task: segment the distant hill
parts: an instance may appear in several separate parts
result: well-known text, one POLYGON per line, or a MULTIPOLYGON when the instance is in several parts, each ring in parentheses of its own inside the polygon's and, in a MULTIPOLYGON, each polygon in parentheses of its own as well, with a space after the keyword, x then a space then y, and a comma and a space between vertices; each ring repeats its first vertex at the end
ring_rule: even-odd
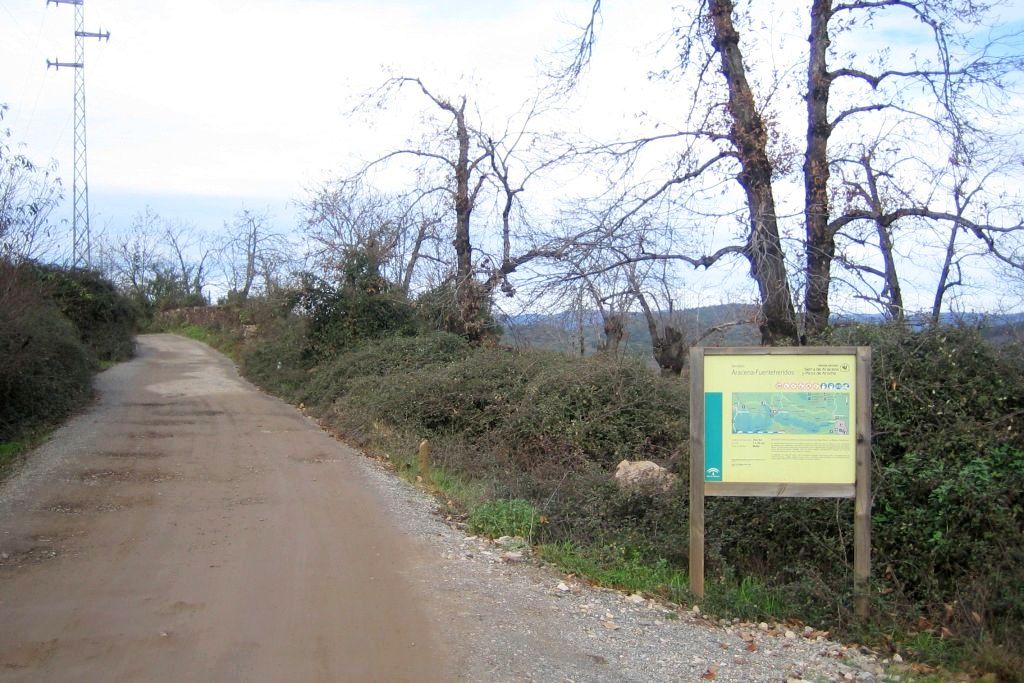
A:
MULTIPOLYGON (((500 320, 504 328, 504 344, 556 350, 579 355, 581 331, 585 354, 593 353, 602 338, 602 320, 599 311, 586 311, 581 314, 574 312, 544 315, 532 314, 506 317, 500 320)), ((684 310, 675 314, 693 339, 697 339, 709 329, 720 325, 753 319, 756 308, 746 304, 725 304, 684 310)), ((645 319, 641 313, 631 313, 628 318, 624 343, 627 353, 647 356, 651 355, 651 340, 645 319)), ((706 345, 729 345, 740 346, 757 344, 760 336, 755 324, 745 323, 727 328, 703 340, 706 345)))
MULTIPOLYGON (((584 353, 593 354, 602 338, 602 318, 597 310, 569 312, 554 314, 528 314, 502 317, 500 321, 504 329, 503 343, 516 346, 556 350, 575 355, 580 353, 581 327, 584 353)), ((985 338, 995 343, 1024 342, 1024 314, 947 313, 942 316, 943 325, 967 325, 979 328, 985 338)), ((676 314, 694 340, 711 328, 735 322, 753 319, 757 308, 748 304, 724 304, 684 310, 676 314)), ((702 343, 709 346, 746 346, 759 344, 760 334, 755 324, 745 323, 729 327, 704 339, 702 343)), ((628 319, 624 343, 627 354, 648 358, 651 354, 651 343, 646 321, 641 313, 631 313, 628 319)), ((885 319, 879 314, 845 314, 834 316, 834 324, 881 324, 885 319)), ((928 322, 923 318, 910 320, 913 327, 922 329, 928 322)))

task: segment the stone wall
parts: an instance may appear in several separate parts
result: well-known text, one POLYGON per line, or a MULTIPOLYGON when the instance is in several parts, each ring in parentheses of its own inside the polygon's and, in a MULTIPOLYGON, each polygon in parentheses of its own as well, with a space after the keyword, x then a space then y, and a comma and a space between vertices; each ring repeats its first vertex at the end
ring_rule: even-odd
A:
POLYGON ((194 325, 222 330, 229 329, 237 329, 241 327, 240 310, 237 306, 211 306, 178 308, 158 313, 156 317, 156 323, 162 327, 179 327, 185 325, 194 325))

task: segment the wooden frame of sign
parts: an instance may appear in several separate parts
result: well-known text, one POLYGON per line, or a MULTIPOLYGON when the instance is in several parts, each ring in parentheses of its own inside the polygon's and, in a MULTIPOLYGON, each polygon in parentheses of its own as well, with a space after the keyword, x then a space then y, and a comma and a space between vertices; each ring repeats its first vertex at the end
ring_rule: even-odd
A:
POLYGON ((871 461, 871 348, 865 347, 692 347, 690 354, 690 483, 689 557, 690 589, 699 599, 704 597, 704 496, 823 497, 850 498, 855 499, 854 522, 854 588, 855 614, 862 619, 868 616, 868 584, 870 575, 871 461), (851 356, 855 358, 855 403, 853 410, 855 449, 854 477, 852 482, 730 481, 720 473, 717 481, 706 481, 705 454, 705 358, 712 356, 738 356, 749 362, 752 356, 774 357, 783 356, 851 356))

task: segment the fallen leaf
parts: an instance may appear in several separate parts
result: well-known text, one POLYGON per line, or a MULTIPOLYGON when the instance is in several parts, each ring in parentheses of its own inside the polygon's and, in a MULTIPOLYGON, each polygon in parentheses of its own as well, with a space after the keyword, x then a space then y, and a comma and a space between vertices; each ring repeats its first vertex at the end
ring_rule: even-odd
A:
POLYGON ((708 680, 712 680, 716 679, 717 675, 718 665, 710 665, 702 676, 702 678, 708 680))
POLYGON ((758 649, 757 645, 754 641, 750 641, 746 646, 746 650, 749 652, 756 652, 758 649))

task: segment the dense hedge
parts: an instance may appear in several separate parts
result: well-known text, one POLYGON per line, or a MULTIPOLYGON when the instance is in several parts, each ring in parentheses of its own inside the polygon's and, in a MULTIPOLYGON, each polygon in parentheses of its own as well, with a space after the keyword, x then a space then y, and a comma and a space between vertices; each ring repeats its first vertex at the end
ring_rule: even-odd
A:
POLYGON ((90 395, 91 375, 101 361, 121 360, 130 356, 135 318, 133 309, 111 284, 90 271, 0 261, 0 419, 0 442, 16 440, 33 428, 50 423, 68 414, 90 395))
MULTIPOLYGON (((259 361, 262 382, 271 389, 280 382, 354 441, 411 449, 418 438, 432 438, 439 464, 484 488, 491 498, 529 500, 546 518, 539 540, 572 542, 598 556, 639 558, 686 568, 687 524, 687 390, 685 381, 662 379, 640 364, 597 357, 581 359, 545 352, 471 348, 451 335, 386 339, 342 351, 326 362, 289 375, 288 360, 295 336, 283 335, 275 355, 259 361), (675 490, 668 496, 625 495, 612 483, 612 469, 622 458, 660 461, 680 476, 675 490)), ((874 495, 873 564, 876 606, 880 621, 939 635, 949 634, 994 644, 1014 667, 1013 644, 1024 637, 1024 361, 1019 349, 991 346, 970 328, 916 332, 878 327, 837 329, 825 343, 870 345, 873 350, 874 495)), ((756 576, 796 615, 832 627, 848 624, 852 581, 852 505, 849 501, 734 498, 707 501, 707 564, 710 575, 729 582, 756 576)))
POLYGON ((53 307, 39 307, 25 313, 7 325, 0 326, 0 355, 4 360, 0 365, 0 442, 15 439, 29 426, 48 422, 65 415, 82 402, 88 395, 92 367, 87 349, 78 338, 77 329, 53 307))
POLYGON ((876 573, 883 588, 915 605, 952 605, 952 618, 962 629, 1010 628, 1018 638, 1024 636, 1024 379, 1024 355, 1019 347, 991 347, 976 331, 965 328, 948 328, 906 335, 871 327, 837 331, 837 343, 848 340, 873 346, 874 510, 876 573))
POLYGON ((133 352, 132 338, 141 312, 111 283, 97 272, 84 269, 68 269, 50 265, 39 265, 34 267, 35 275, 45 296, 75 327, 83 344, 96 361, 119 361, 129 358, 133 352))

